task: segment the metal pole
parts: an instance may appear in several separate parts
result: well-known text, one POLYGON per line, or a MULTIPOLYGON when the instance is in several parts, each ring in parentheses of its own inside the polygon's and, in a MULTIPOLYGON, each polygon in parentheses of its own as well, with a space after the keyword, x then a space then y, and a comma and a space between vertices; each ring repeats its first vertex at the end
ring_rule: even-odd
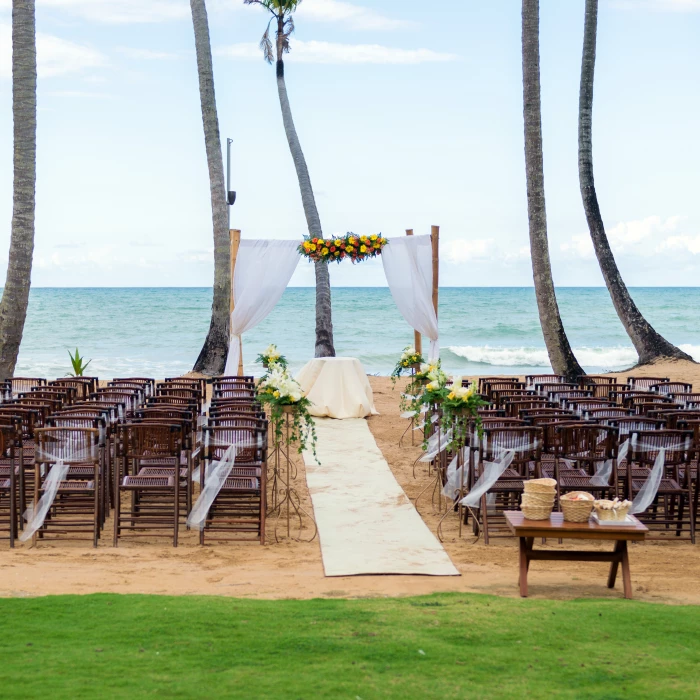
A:
MULTIPOLYGON (((232 201, 231 194, 231 149, 232 139, 227 137, 227 178, 226 185, 228 209, 228 228, 231 229, 231 208, 234 202, 232 201)), ((235 202, 235 193, 233 199, 235 202)))

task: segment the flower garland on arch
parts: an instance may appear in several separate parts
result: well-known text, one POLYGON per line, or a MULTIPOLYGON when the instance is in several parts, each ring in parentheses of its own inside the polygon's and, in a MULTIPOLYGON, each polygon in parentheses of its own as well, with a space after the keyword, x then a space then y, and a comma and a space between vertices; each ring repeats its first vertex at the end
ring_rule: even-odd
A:
POLYGON ((337 236, 329 239, 306 236, 298 248, 299 254, 313 262, 340 262, 349 258, 353 263, 358 263, 381 255, 382 250, 388 243, 388 239, 379 234, 373 234, 369 236, 359 236, 350 232, 343 236, 337 236))

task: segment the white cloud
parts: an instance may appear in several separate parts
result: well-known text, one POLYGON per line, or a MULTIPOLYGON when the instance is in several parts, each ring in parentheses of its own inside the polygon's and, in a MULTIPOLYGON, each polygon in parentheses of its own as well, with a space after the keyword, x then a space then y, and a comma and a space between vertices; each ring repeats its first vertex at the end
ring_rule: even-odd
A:
POLYGON ((299 7, 298 16, 324 22, 342 22, 345 26, 353 29, 370 30, 394 30, 413 26, 413 23, 406 20, 391 18, 385 16, 371 9, 339 0, 306 0, 299 7))
POLYGON ((456 264, 468 262, 475 259, 481 259, 489 257, 489 253, 493 250, 494 239, 477 239, 469 240, 462 239, 448 242, 445 247, 446 257, 448 261, 456 264))
MULTIPOLYGON (((42 78, 57 76, 90 68, 101 67, 107 65, 107 58, 97 50, 47 34, 37 33, 37 53, 38 75, 42 78)), ((0 23, 0 78, 11 77, 11 58, 12 46, 10 25, 0 23)))
MULTIPOLYGON (((680 253, 700 254, 700 235, 684 233, 680 230, 687 217, 677 216, 663 218, 659 216, 651 216, 644 219, 618 223, 607 231, 608 239, 615 255, 649 258, 660 255, 668 257, 680 253)), ((560 250, 569 257, 581 259, 589 259, 594 257, 594 249, 588 232, 572 236, 569 241, 560 245, 560 250)))
POLYGON ((53 8, 62 10, 91 21, 114 24, 131 23, 147 23, 181 19, 190 16, 189 3, 185 0, 37 0, 40 8, 48 9, 53 8))
POLYGON ((518 248, 506 247, 497 243, 492 237, 483 239, 460 239, 447 242, 442 248, 442 255, 449 263, 458 264, 465 264, 476 260, 487 261, 496 261, 500 263, 511 263, 530 258, 530 252, 527 246, 518 248))
POLYGON ((700 254, 700 235, 678 235, 676 236, 672 236, 662 243, 660 249, 663 250, 679 251, 684 253, 688 252, 694 255, 700 254))
POLYGON ((173 60, 179 57, 177 53, 146 49, 123 47, 118 49, 124 56, 137 60, 173 60))
POLYGON ((560 248, 562 252, 572 257, 581 258, 591 258, 595 254, 590 236, 587 232, 586 234, 574 235, 569 242, 561 244, 560 248))
POLYGON ((696 12, 700 11, 700 0, 614 0, 613 5, 620 8, 633 10, 648 9, 660 11, 681 12, 696 12))
POLYGON ((49 91, 46 95, 54 97, 82 98, 95 99, 107 99, 109 100, 116 99, 114 95, 108 93, 76 90, 60 90, 56 91, 49 91))
POLYGON ((658 216, 653 216, 640 220, 625 222, 621 222, 606 232, 612 247, 621 250, 626 246, 638 244, 649 239, 656 240, 666 235, 676 231, 683 217, 675 216, 663 220, 658 216))
MULTIPOLYGON (((458 56, 454 54, 436 52, 428 49, 399 49, 373 44, 345 44, 320 41, 294 41, 288 58, 291 62, 325 64, 381 64, 412 65, 431 62, 447 62, 456 60, 458 56)), ((262 54, 257 43, 240 43, 215 50, 217 54, 231 58, 262 60, 262 54)))

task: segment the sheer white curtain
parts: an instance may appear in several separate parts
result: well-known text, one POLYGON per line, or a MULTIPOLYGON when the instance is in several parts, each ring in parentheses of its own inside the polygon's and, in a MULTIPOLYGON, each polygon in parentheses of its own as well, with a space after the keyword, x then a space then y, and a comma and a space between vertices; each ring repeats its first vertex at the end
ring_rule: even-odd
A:
POLYGON ((241 353, 241 336, 266 318, 281 298, 299 262, 298 241, 276 240, 241 240, 235 266, 233 286, 235 307, 231 317, 230 347, 225 370, 225 375, 237 375, 241 353))
POLYGON ((430 339, 429 359, 437 359, 439 355, 439 341, 437 316, 432 302, 432 248, 430 236, 409 236, 390 239, 389 243, 382 251, 381 255, 388 284, 393 298, 402 315, 412 328, 430 339))

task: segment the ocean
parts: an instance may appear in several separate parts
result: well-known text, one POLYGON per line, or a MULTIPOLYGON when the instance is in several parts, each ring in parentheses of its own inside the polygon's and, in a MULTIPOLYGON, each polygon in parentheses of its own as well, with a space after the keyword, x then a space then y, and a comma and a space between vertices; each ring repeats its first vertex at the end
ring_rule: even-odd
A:
MULTIPOLYGON (((78 347, 82 356, 92 360, 87 373, 106 379, 121 376, 173 377, 192 369, 210 322, 211 289, 202 288, 34 288, 31 293, 28 315, 15 376, 63 377, 70 369, 68 351, 78 347)), ((544 373, 550 369, 539 324, 533 288, 444 288, 440 290, 439 317, 443 366, 451 373, 467 375, 544 373)), ((413 333, 397 310, 387 288, 333 288, 333 306, 336 354, 360 358, 369 374, 389 375, 403 348, 413 343, 413 333)), ((580 364, 589 372, 623 369, 635 363, 637 357, 616 315, 606 288, 559 288, 557 292, 565 328, 580 364)), ((314 290, 310 288, 289 288, 270 317, 244 337, 245 372, 259 375, 262 369, 254 363, 255 357, 270 343, 276 343, 295 371, 314 355, 314 290)), ((641 310, 658 331, 700 362, 700 288, 637 288, 630 291, 641 310)))

